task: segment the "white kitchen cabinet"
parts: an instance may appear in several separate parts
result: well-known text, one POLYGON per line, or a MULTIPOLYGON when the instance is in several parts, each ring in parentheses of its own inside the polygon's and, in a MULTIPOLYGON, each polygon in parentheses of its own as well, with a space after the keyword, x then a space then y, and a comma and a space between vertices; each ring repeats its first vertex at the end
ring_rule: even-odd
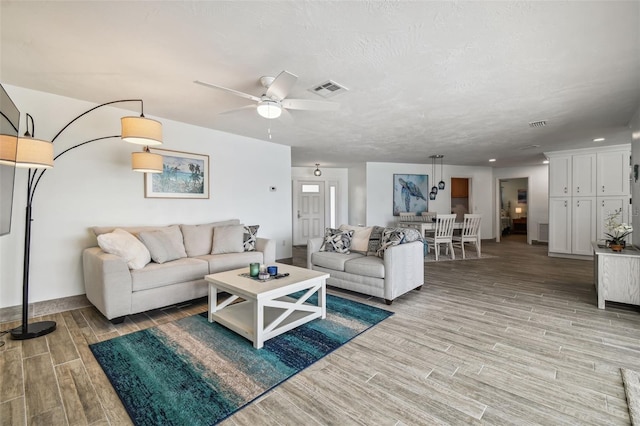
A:
POLYGON ((629 176, 630 170, 630 152, 628 151, 618 151, 597 153, 597 196, 621 196, 630 194, 629 176))
MULTIPOLYGON (((583 197, 590 196, 596 196, 596 154, 581 154, 572 156, 571 185, 572 191, 571 195, 583 197)), ((589 251, 591 251, 591 247, 589 247, 589 251)))
POLYGON ((572 160, 572 156, 570 155, 553 156, 549 160, 549 196, 554 197, 562 197, 571 195, 572 160))
POLYGON ((596 232, 594 225, 596 221, 596 197, 573 197, 571 211, 571 253, 577 255, 592 256, 592 248, 591 244, 595 239, 596 232))
POLYGON ((604 238, 604 219, 608 212, 623 207, 623 223, 629 220, 629 163, 631 144, 614 146, 582 149, 545 153, 549 159, 549 255, 583 258, 594 256, 590 242, 604 238))
POLYGON ((549 253, 558 253, 571 254, 571 233, 572 229, 571 218, 571 203, 572 197, 554 197, 549 199, 549 253))

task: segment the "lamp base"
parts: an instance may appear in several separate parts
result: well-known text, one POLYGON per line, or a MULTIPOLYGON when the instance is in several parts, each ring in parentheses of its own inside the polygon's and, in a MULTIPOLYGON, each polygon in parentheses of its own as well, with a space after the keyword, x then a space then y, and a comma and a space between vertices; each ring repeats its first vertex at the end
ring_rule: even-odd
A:
POLYGON ((27 325, 27 329, 26 334, 23 330, 22 326, 12 329, 10 333, 12 338, 16 340, 25 340, 34 338, 42 336, 48 334, 52 332, 56 329, 56 322, 52 321, 41 321, 43 322, 29 323, 27 325))

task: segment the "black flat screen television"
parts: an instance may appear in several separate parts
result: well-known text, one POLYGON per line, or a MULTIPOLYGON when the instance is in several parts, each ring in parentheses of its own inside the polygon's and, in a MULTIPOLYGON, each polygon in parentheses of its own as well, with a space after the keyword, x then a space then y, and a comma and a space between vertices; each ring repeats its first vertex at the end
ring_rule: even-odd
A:
POLYGON ((0 83, 0 236, 10 233, 11 225, 15 172, 15 158, 19 125, 20 115, 19 111, 6 92, 0 83))

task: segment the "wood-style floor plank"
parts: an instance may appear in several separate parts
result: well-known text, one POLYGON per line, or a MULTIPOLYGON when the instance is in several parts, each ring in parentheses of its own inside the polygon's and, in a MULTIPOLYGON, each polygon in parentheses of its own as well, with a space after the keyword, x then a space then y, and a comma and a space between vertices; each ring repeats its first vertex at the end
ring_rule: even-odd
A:
MULTIPOLYGON (((426 262, 424 286, 397 299, 389 306, 377 298, 329 288, 330 293, 395 312, 393 316, 380 323, 222 422, 224 426, 294 424, 373 425, 491 424, 495 425, 630 424, 619 368, 625 367, 640 371, 640 314, 637 308, 609 303, 606 310, 597 310, 592 262, 548 257, 545 246, 527 246, 521 236, 506 237, 502 243, 483 242, 483 251, 496 257, 463 261, 426 262)), ((90 350, 90 344, 176 320, 206 310, 206 297, 194 301, 130 316, 122 324, 112 325, 93 306, 43 317, 58 322, 58 330, 45 337, 19 342, 5 337, 6 344, 0 350, 0 425, 45 424, 131 425, 123 405, 90 350)), ((306 266, 306 249, 294 247, 293 265, 306 266)), ((0 331, 20 325, 16 322, 0 324, 0 331)))

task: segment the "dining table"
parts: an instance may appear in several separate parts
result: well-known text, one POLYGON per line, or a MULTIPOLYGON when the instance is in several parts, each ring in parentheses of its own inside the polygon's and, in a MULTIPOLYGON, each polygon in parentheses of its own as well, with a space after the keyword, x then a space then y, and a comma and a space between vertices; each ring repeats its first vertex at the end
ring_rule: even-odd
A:
MULTIPOLYGON (((429 222, 419 221, 397 221, 397 227, 404 227, 413 228, 419 230, 422 236, 425 236, 425 231, 431 231, 435 230, 436 224, 434 221, 429 222)), ((457 230, 462 229, 464 224, 463 222, 454 222, 453 230, 457 230)))

